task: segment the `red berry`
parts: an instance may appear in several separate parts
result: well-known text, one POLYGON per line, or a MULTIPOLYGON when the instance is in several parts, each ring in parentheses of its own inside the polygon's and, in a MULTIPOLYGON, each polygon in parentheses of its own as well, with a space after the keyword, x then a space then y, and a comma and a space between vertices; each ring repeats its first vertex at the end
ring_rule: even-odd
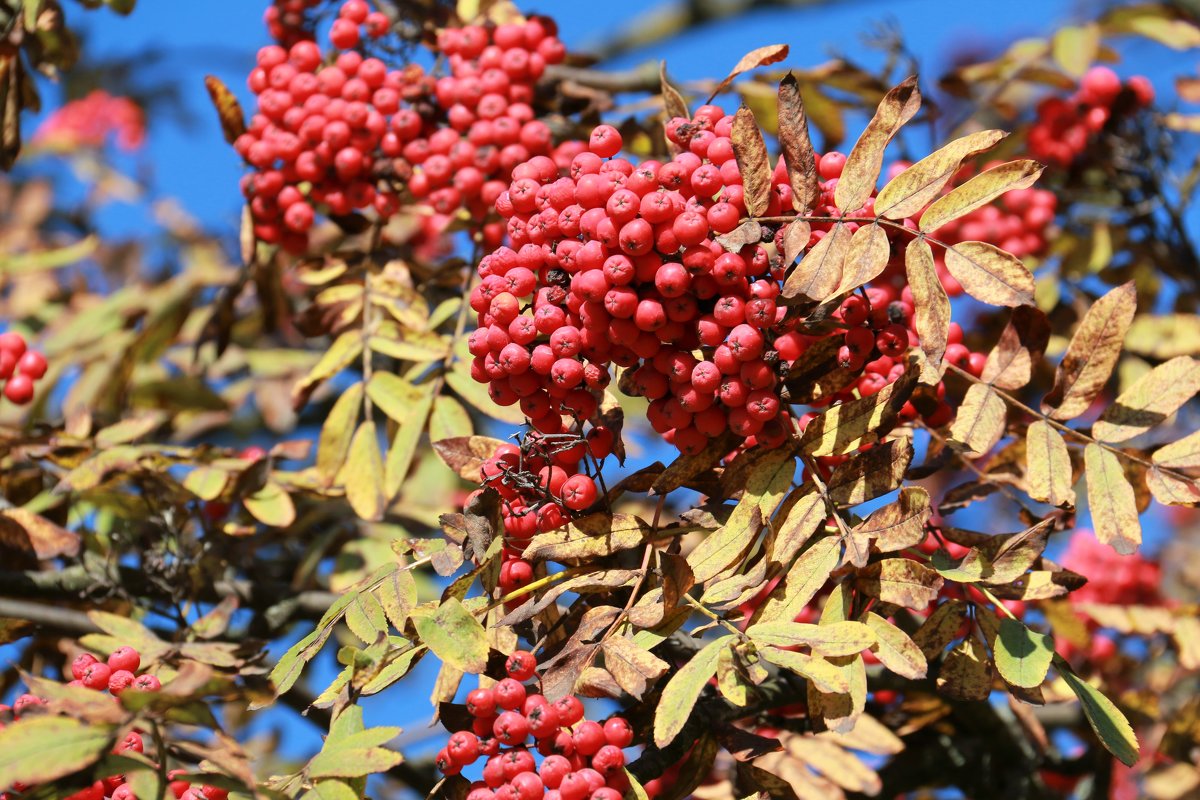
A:
POLYGON ((522 708, 527 696, 526 688, 518 681, 511 678, 505 678, 497 683, 493 690, 497 706, 502 709, 513 710, 522 708))
POLYGON ((4 388, 4 394, 7 399, 17 405, 24 405, 29 403, 33 399, 34 393, 34 387, 30 376, 23 374, 18 374, 8 380, 4 388))
POLYGON ((24 337, 17 333, 9 331, 0 335, 0 351, 8 352, 12 353, 15 358, 20 359, 26 351, 27 346, 24 337))
POLYGON ((105 663, 98 661, 87 666, 79 680, 88 688, 102 691, 108 688, 108 685, 112 672, 111 668, 105 663))
POLYGON ((517 681, 529 680, 535 673, 537 662, 533 654, 527 651, 519 650, 512 653, 506 662, 506 671, 509 677, 517 681))
POLYGON ((111 653, 107 660, 107 664, 114 670, 123 670, 135 673, 140 666, 140 655, 134 648, 127 646, 122 646, 111 653))
POLYGON ((47 362, 44 356, 40 353, 33 351, 27 351, 20 358, 17 364, 17 369, 20 374, 27 375, 34 380, 38 380, 44 376, 47 370, 47 362))

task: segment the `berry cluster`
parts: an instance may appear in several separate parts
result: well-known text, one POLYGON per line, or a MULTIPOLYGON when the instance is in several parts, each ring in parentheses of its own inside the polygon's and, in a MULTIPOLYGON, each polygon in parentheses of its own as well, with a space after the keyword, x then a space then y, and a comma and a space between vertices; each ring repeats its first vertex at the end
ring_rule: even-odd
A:
POLYGON ((1105 66, 1095 66, 1082 77, 1079 90, 1069 98, 1050 97, 1042 101, 1037 108, 1037 119, 1028 134, 1028 146, 1031 154, 1038 160, 1064 168, 1069 166, 1086 150, 1091 139, 1108 125, 1112 120, 1149 106, 1154 101, 1154 89, 1148 78, 1134 75, 1124 84, 1115 72, 1105 66))
MULTIPOLYGON (((403 159, 417 169, 407 183, 413 197, 425 201, 444 219, 462 207, 477 221, 483 222, 506 187, 513 168, 534 156, 551 156, 559 163, 567 163, 583 146, 576 141, 554 147, 550 127, 534 116, 534 88, 548 65, 563 62, 566 52, 552 19, 534 16, 524 23, 507 23, 490 28, 479 25, 441 30, 437 40, 437 51, 446 57, 451 73, 437 80, 432 100, 440 118, 436 129, 427 137, 418 138, 404 146, 403 159)), ((493 222, 482 227, 485 244, 495 248, 503 239, 504 226, 493 222)))
MULTIPOLYGON (((733 119, 716 106, 703 106, 692 120, 672 119, 666 133, 681 152, 666 163, 651 161, 637 165, 617 156, 623 144, 618 130, 603 124, 593 131, 586 151, 575 156, 565 177, 550 158, 535 158, 514 168, 512 184, 497 200, 496 209, 506 219, 510 245, 497 248, 481 261, 470 301, 480 325, 471 338, 472 372, 499 405, 519 405, 537 431, 551 433, 586 422, 613 364, 626 369, 619 384, 624 392, 649 398, 649 424, 685 454, 694 454, 729 429, 749 445, 782 443, 794 427, 777 388, 781 374, 819 338, 799 331, 802 319, 777 302, 783 270, 764 245, 752 244, 730 251, 716 240, 734 229, 746 213, 743 188, 730 137, 733 119)), ((839 313, 847 329, 824 335, 845 336, 842 363, 865 372, 860 382, 823 403, 876 392, 902 373, 901 355, 916 342, 911 294, 903 285, 903 247, 896 245, 888 271, 861 297, 849 298, 839 313)), ((813 215, 835 217, 834 194, 846 157, 834 151, 817 158, 821 194, 813 215)), ((775 171, 768 216, 791 209, 791 188, 783 161, 775 171)), ((985 357, 967 350, 955 325, 949 358, 967 369, 981 370, 985 357)), ((927 410, 927 421, 943 425, 952 413, 944 402, 927 410)), ((819 242, 833 223, 815 223, 808 244, 819 242)), ((874 200, 870 200, 849 217, 872 215, 874 200)))
POLYGON ((85 96, 67 103, 52 113, 38 126, 32 140, 35 145, 56 149, 69 150, 81 147, 101 148, 112 135, 116 144, 123 151, 134 151, 141 147, 145 139, 145 121, 142 109, 131 98, 112 95, 98 88, 85 96))
MULTIPOLYGON (((533 18, 526 22, 442 30, 436 50, 446 58, 451 73, 435 81, 416 65, 395 70, 356 49, 367 39, 378 39, 389 32, 389 19, 362 0, 345 0, 328 34, 337 55, 330 65, 316 42, 300 37, 286 48, 275 44, 261 49, 247 85, 258 98, 258 112, 234 147, 254 171, 243 178, 242 189, 250 205, 257 238, 295 253, 305 252, 318 207, 337 217, 370 207, 384 219, 396 213, 405 184, 413 197, 428 202, 444 227, 455 212, 465 208, 477 221, 484 221, 514 166, 537 154, 569 159, 579 145, 554 149, 550 129, 533 116, 534 86, 547 65, 561 62, 566 52, 550 19, 533 18)), ((484 225, 484 237, 492 247, 502 240, 502 225, 484 225)))
POLYGON ((4 381, 3 395, 11 402, 18 405, 25 405, 32 401, 35 393, 34 383, 45 375, 48 366, 45 358, 41 353, 29 350, 24 337, 12 331, 0 335, 0 381, 4 381))
POLYGON ((312 24, 306 13, 319 4, 320 0, 274 0, 264 13, 264 22, 271 37, 282 46, 289 48, 298 42, 313 39, 312 24))
MULTIPOLYGON (((257 95, 258 111, 252 118, 247 131, 235 141, 235 150, 256 170, 242 179, 241 188, 249 202, 257 238, 295 253, 304 252, 319 202, 336 216, 373 206, 383 217, 393 214, 400 207, 396 188, 387 180, 392 170, 384 156, 397 157, 404 144, 419 135, 425 123, 416 111, 401 105, 421 95, 427 82, 418 66, 394 71, 377 58, 365 58, 354 49, 342 52, 328 65, 317 42, 301 39, 286 49, 278 45, 263 46, 257 54, 257 65, 248 78, 249 89, 257 95), (310 184, 307 194, 301 188, 310 184)), ((349 48, 359 43, 362 27, 369 36, 380 37, 387 31, 364 0, 346 0, 331 31, 332 42, 349 48)))
MULTIPOLYGON (((67 685, 84 687, 118 697, 128 689, 151 692, 161 690, 161 683, 155 675, 138 673, 141 663, 140 654, 133 647, 121 646, 112 652, 104 662, 87 652, 75 658, 69 668, 72 679, 67 685)), ((66 800, 103 800, 107 797, 113 800, 137 800, 121 774, 96 781, 92 786, 69 796, 66 800)), ((38 712, 46 706, 46 700, 34 694, 27 693, 18 696, 11 707, 0 705, 0 718, 11 717, 16 725, 22 717, 38 712)), ((144 743, 141 733, 135 730, 127 734, 113 749, 114 755, 129 751, 144 753, 144 743)), ((21 793, 32 788, 24 785, 14 785, 10 791, 21 793)), ((0 790, 0 800, 9 800, 14 796, 0 790)), ((226 800, 222 797, 207 797, 207 800, 226 800)), ((0 719, 0 727, 4 727, 4 720, 0 719)))
MULTIPOLYGON (((599 476, 599 464, 613 452, 614 435, 608 427, 596 424, 585 438, 573 432, 547 433, 529 432, 519 444, 503 444, 481 465, 480 478, 484 486, 493 488, 500 495, 506 544, 499 584, 507 594, 532 580, 532 566, 519 557, 535 533, 557 529, 573 514, 584 512, 596 503, 600 493, 596 481, 587 471, 589 464, 599 476)), ((584 401, 594 411, 594 399, 587 394, 584 401)))
POLYGON ((517 650, 506 660, 507 677, 491 687, 471 691, 465 701, 473 720, 472 729, 453 732, 445 749, 437 753, 436 764, 444 774, 454 775, 485 757, 481 780, 472 783, 467 800, 619 800, 628 787, 623 750, 633 742, 633 730, 622 717, 611 717, 603 723, 586 719, 583 703, 572 694, 550 703, 542 694, 531 694, 524 682, 534 677, 537 664, 532 653, 517 650), (533 751, 543 756, 539 766, 533 751))

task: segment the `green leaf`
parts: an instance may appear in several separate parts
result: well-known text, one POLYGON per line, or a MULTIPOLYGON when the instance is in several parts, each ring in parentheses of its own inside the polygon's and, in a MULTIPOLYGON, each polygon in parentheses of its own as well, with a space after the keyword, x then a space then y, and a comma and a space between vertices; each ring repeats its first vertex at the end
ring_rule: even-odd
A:
POLYGON ((1032 688, 1039 686, 1044 681, 1054 656, 1053 637, 1032 630, 1019 621, 1004 616, 999 623, 999 630, 994 642, 994 661, 1002 677, 1009 683, 1019 687, 1032 688))
POLYGON ((422 386, 420 396, 408 410, 406 418, 400 424, 394 436, 386 459, 384 481, 385 496, 389 501, 395 498, 400 491, 413 461, 430 413, 434 399, 434 385, 430 383, 422 386))
POLYGON ((112 743, 114 727, 89 723, 65 717, 42 716, 22 720, 0 730, 0 786, 9 787, 16 783, 36 784, 52 781, 82 769, 95 762, 107 753, 112 743))
POLYGON ((493 401, 484 386, 474 381, 468 372, 465 362, 460 362, 445 375, 446 382, 460 398, 487 416, 512 424, 519 425, 525 423, 525 416, 518 405, 500 406, 493 401))
POLYGON ((731 645, 733 636, 725 636, 711 642, 675 673, 664 689, 655 714, 653 733, 655 745, 664 747, 674 740, 689 719, 702 691, 716 672, 721 651, 731 645))
POLYGON ((1106 749, 1127 766, 1132 766, 1139 760, 1139 746, 1136 735, 1128 721, 1116 706, 1098 690, 1071 672, 1064 662, 1059 661, 1062 677, 1079 699, 1084 713, 1094 731, 1106 749))
POLYGON ((468 611, 458 599, 450 598, 431 613, 413 614, 411 618, 423 643, 444 662, 465 673, 480 674, 486 668, 489 649, 487 635, 483 627, 468 611))
POLYGON ((270 527, 281 528, 289 527, 295 520, 296 512, 291 497, 279 484, 269 480, 263 487, 253 494, 246 497, 243 501, 247 511, 258 521, 270 527))
POLYGON ((311 778, 354 778, 384 772, 404 761, 402 754, 380 746, 400 735, 401 729, 396 727, 377 727, 368 729, 343 737, 335 737, 331 734, 321 751, 308 763, 307 772, 311 778))
POLYGON ((364 520, 378 521, 382 519, 386 505, 383 493, 384 470, 374 421, 364 420, 355 433, 345 462, 338 476, 338 481, 344 485, 348 501, 357 515, 364 520))

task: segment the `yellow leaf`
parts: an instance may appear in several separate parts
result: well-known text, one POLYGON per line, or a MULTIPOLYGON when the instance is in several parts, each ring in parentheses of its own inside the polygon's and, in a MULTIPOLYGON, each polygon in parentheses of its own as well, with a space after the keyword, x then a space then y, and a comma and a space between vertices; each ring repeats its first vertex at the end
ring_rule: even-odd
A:
POLYGON ((947 246, 945 254, 945 263, 948 271, 963 287, 966 292, 982 302, 999 306, 1028 306, 1034 303, 1035 282, 1033 276, 1020 260, 1008 252, 988 243, 969 241, 947 246))
POLYGON ((849 244, 839 285, 834 294, 840 294, 854 290, 879 276, 888 267, 891 251, 891 246, 883 227, 876 223, 861 226, 854 233, 849 244))
POLYGON ((901 219, 914 216, 929 203, 935 199, 947 183, 958 171, 965 160, 992 147, 1006 136, 1005 132, 998 130, 985 130, 969 134, 951 142, 906 169, 894 178, 879 192, 874 205, 876 214, 889 219, 901 219))
POLYGON ((952 439, 962 444, 971 455, 982 455, 992 448, 999 440, 1004 433, 1007 409, 1004 401, 988 384, 976 383, 971 385, 959 409, 950 430, 952 439))
POLYGON ((362 382, 357 382, 339 396, 322 426, 318 444, 316 463, 317 470, 328 482, 332 482, 345 460, 347 455, 361 408, 364 391, 362 382))
POLYGON ((338 476, 338 482, 344 485, 348 502, 360 518, 373 521, 382 519, 385 506, 383 487, 384 470, 376 428, 373 421, 368 420, 361 423, 353 437, 345 463, 338 476))
POLYGON ((1129 483, 1119 460, 1115 454, 1095 444, 1088 444, 1084 451, 1089 509, 1097 539, 1124 555, 1134 553, 1141 542, 1141 530, 1133 487, 1129 483))
POLYGON ((1200 390, 1200 361, 1187 356, 1179 356, 1156 367, 1119 395, 1113 404, 1107 408, 1091 430, 1096 439, 1107 442, 1121 442, 1142 434, 1164 421, 1178 410, 1200 390))
POLYGON ((919 225, 921 231, 932 232, 945 224, 989 203, 1008 191, 1027 188, 1037 181, 1043 170, 1041 165, 1031 160, 1020 160, 1005 163, 987 170, 972 178, 937 200, 922 214, 919 225))
POLYGON ((1047 422, 1039 419, 1030 424, 1026 437, 1027 481, 1029 495, 1033 499, 1060 507, 1069 507, 1075 504, 1075 495, 1072 486, 1072 467, 1067 446, 1060 433, 1047 422))

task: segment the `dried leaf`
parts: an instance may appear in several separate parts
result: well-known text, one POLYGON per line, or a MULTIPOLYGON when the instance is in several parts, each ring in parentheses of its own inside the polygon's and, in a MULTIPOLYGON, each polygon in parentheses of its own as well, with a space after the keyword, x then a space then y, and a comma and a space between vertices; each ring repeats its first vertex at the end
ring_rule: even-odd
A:
POLYGON ((989 203, 1009 191, 1027 188, 1034 184, 1045 168, 1033 160, 1019 160, 1002 164, 987 170, 972 178, 932 203, 921 216, 919 226, 921 231, 931 233, 943 225, 989 203))
POLYGON ((827 484, 827 491, 831 501, 842 505, 853 506, 894 490, 901 485, 904 475, 913 456, 912 441, 906 437, 889 441, 863 452, 855 454, 834 469, 827 484))
POLYGON ((79 533, 68 530, 25 508, 11 507, 0 511, 0 547, 7 549, 31 554, 37 561, 48 560, 64 556, 71 557, 78 555, 80 547, 79 533))
POLYGON ((781 620, 793 620, 826 584, 840 560, 841 544, 839 537, 828 536, 815 541, 794 563, 781 583, 771 593, 760 607, 756 621, 765 623, 781 620))
POLYGON ((714 90, 708 98, 708 102, 720 94, 741 74, 750 70, 780 62, 787 57, 790 48, 785 44, 776 44, 757 48, 743 56, 727 76, 714 90))
POLYGON ((1033 276, 1020 260, 1006 251, 985 242, 969 241, 946 246, 945 263, 948 271, 963 287, 966 292, 980 301, 991 305, 1015 307, 1033 305, 1035 284, 1033 276))
POLYGON ((669 667, 667 663, 638 646, 629 639, 622 636, 614 636, 605 640, 602 647, 605 659, 605 666, 622 689, 627 692, 636 699, 641 699, 648 686, 668 671, 669 667))
POLYGON ((894 178, 879 192, 875 202, 875 213, 885 218, 898 220, 907 217, 913 217, 938 196, 942 189, 958 171, 965 160, 989 149, 1005 137, 1007 133, 997 130, 985 130, 968 134, 949 143, 906 169, 894 178))
POLYGON ((1152 457, 1152 461, 1159 466, 1171 469, 1191 469, 1200 467, 1200 430, 1177 441, 1166 444, 1155 452, 1152 457))
POLYGON ((807 483, 795 490, 799 497, 787 511, 782 520, 775 523, 775 536, 771 539, 768 558, 770 562, 787 566, 828 516, 828 511, 823 497, 812 483, 807 483))
POLYGON ((802 297, 822 303, 835 294, 842 278, 843 265, 846 259, 852 235, 845 223, 838 222, 824 237, 813 246, 785 280, 782 291, 783 298, 802 297))
POLYGON ((760 130, 752 112, 748 107, 742 106, 735 114, 731 135, 732 145, 745 190, 744 201, 748 214, 753 217, 764 216, 770 200, 773 183, 768 153, 760 130))
POLYGON ((563 562, 565 560, 598 558, 643 544, 650 531, 649 525, 634 515, 599 513, 573 520, 567 527, 534 536, 524 553, 525 558, 563 562))
POLYGON ((962 444, 968 453, 974 455, 981 455, 989 451, 1000 439, 1004 434, 1007 411, 1006 403, 988 384, 976 383, 970 386, 951 426, 950 433, 952 439, 962 444))
POLYGON ((1031 380, 1034 369, 1044 353, 1049 340, 1050 328, 1045 313, 1031 306, 1019 306, 1013 309, 1010 319, 994 348, 990 351, 981 376, 982 380, 1000 389, 1011 390, 1022 388, 1031 380))
POLYGON ((447 466, 465 480, 472 482, 481 482, 481 467, 484 461, 495 455, 497 448, 503 445, 504 441, 483 436, 465 436, 433 441, 432 448, 447 466))
POLYGON ((1122 343, 1132 321, 1136 307, 1136 288, 1132 281, 1110 291, 1091 306, 1077 329, 1057 370, 1053 388, 1042 401, 1042 411, 1057 420, 1071 419, 1086 411, 1107 382, 1119 357, 1122 343))
POLYGON ((906 276, 913 295, 914 311, 914 326, 919 338, 921 349, 926 356, 921 375, 921 383, 935 386, 941 379, 941 364, 947 346, 951 316, 951 309, 948 296, 938 276, 930 246, 924 239, 913 239, 908 245, 906 251, 906 276))
POLYGON ((921 611, 935 601, 944 581, 936 572, 915 561, 904 558, 889 558, 870 564, 859 571, 856 577, 856 585, 866 594, 886 602, 921 611))
MULTIPOLYGON (((779 129, 777 134, 793 194, 793 207, 801 215, 809 214, 815 207, 820 195, 819 179, 816 167, 814 150, 809 133, 807 118, 798 84, 794 75, 790 72, 780 83, 778 91, 778 106, 779 129)), ((808 237, 805 231, 805 244, 808 237)))
POLYGON ((920 486, 907 486, 902 488, 896 501, 874 511, 854 528, 854 536, 874 541, 875 547, 882 552, 891 552, 914 546, 925 538, 925 524, 932 514, 928 492, 920 486))
POLYGON ((941 604, 934 610, 916 632, 913 639, 927 659, 932 660, 939 656, 952 641, 957 638, 967 618, 967 605, 960 600, 952 599, 941 604))
POLYGON ((1072 485, 1072 466, 1068 450, 1062 435, 1047 422, 1039 419, 1030 424, 1026 434, 1027 484, 1030 498, 1059 507, 1072 507, 1075 502, 1075 494, 1072 485))
POLYGON ((205 75, 205 84, 213 104, 217 111, 220 124, 226 142, 231 145, 246 131, 244 114, 236 97, 220 79, 212 75, 205 75))
POLYGON ((960 700, 977 701, 985 700, 991 692, 992 684, 992 676, 987 654, 982 645, 973 637, 968 637, 947 655, 940 669, 936 683, 941 692, 960 700))
POLYGON ((840 282, 834 294, 840 294, 854 290, 878 277, 888 267, 891 251, 891 246, 884 228, 877 223, 864 225, 854 232, 849 245, 840 282))
POLYGON ((1129 483, 1118 457, 1113 453, 1095 444, 1087 444, 1084 454, 1089 509, 1097 538, 1123 555, 1133 554, 1141 542, 1141 530, 1133 488, 1129 483))
POLYGON ((1112 405, 1107 408, 1092 428, 1093 437, 1106 442, 1121 442, 1142 434, 1164 421, 1176 412, 1200 390, 1200 361, 1187 356, 1180 356, 1155 367, 1118 396, 1112 405))
POLYGON ((844 212, 851 212, 860 208, 873 192, 881 169, 885 148, 903 125, 911 119, 920 107, 921 99, 915 76, 908 78, 885 95, 878 107, 874 116, 850 152, 836 187, 834 196, 836 207, 844 212))
POLYGON ((917 381, 917 371, 910 367, 900 378, 873 395, 832 406, 809 423, 800 440, 801 452, 810 456, 844 455, 857 451, 861 446, 877 442, 881 436, 893 428, 901 409, 912 393, 917 381))
POLYGON ((682 95, 670 82, 667 75, 666 64, 665 60, 660 63, 660 93, 662 97, 667 120, 674 118, 691 119, 691 115, 686 101, 682 95))

